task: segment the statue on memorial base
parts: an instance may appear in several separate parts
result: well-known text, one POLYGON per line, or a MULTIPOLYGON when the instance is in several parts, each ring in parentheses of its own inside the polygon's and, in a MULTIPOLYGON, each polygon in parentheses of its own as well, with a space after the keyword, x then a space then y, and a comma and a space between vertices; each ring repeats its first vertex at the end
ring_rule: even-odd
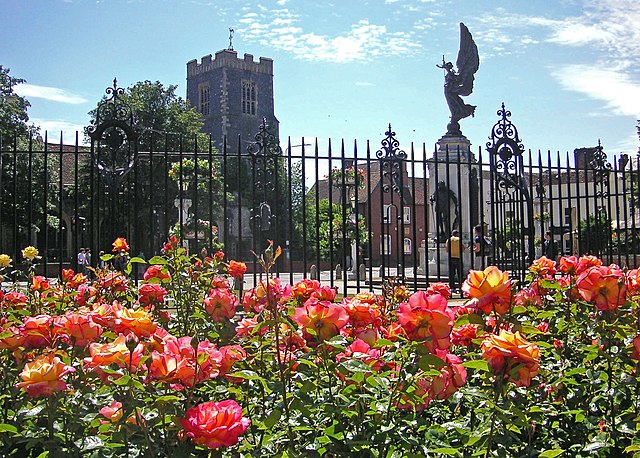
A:
POLYGON ((435 65, 439 68, 442 68, 445 72, 444 95, 451 113, 450 121, 447 127, 447 136, 462 136, 459 121, 464 118, 474 115, 477 106, 466 104, 460 96, 467 96, 471 94, 473 89, 474 75, 477 71, 479 67, 479 57, 477 47, 467 27, 462 23, 460 23, 460 48, 456 64, 459 70, 456 72, 451 62, 445 62, 444 55, 442 65, 435 65))
POLYGON ((437 239, 440 243, 448 238, 452 229, 458 225, 459 212, 458 211, 458 200, 455 193, 449 188, 444 181, 440 181, 435 191, 430 200, 435 207, 435 213, 437 225, 437 239))

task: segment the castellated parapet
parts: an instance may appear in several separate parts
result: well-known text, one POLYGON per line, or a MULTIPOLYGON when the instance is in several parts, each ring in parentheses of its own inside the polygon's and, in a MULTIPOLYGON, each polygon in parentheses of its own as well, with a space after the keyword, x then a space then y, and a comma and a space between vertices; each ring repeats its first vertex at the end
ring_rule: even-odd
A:
POLYGON ((237 58, 237 51, 226 50, 222 50, 215 53, 213 60, 211 54, 202 57, 200 65, 195 58, 187 63, 187 77, 191 77, 206 73, 212 70, 225 67, 273 76, 273 60, 269 58, 260 57, 258 62, 254 62, 252 54, 245 53, 243 59, 237 58))

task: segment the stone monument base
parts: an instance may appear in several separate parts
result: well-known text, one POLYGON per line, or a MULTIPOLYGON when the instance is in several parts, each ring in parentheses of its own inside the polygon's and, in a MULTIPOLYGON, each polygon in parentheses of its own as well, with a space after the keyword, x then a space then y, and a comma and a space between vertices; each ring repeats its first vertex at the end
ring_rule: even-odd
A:
POLYGON ((438 140, 437 143, 438 148, 436 154, 436 160, 446 162, 447 160, 451 162, 456 162, 459 154, 461 162, 467 162, 469 158, 469 153, 471 156, 471 162, 475 162, 475 158, 470 149, 471 143, 464 135, 454 135, 446 134, 438 140), (448 158, 447 155, 447 150, 448 152, 448 158))

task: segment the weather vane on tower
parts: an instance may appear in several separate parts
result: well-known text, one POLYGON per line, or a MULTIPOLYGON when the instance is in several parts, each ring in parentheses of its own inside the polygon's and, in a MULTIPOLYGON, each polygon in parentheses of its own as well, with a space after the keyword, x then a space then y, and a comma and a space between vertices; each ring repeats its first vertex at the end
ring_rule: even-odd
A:
POLYGON ((233 51, 234 50, 233 45, 233 41, 232 43, 234 33, 234 29, 233 28, 229 28, 229 45, 228 49, 229 51, 233 51))

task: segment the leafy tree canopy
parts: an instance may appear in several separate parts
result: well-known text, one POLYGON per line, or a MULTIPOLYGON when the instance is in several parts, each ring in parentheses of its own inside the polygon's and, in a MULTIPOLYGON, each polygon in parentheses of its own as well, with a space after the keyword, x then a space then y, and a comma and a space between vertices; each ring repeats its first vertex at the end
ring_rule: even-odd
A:
POLYGON ((29 117, 26 110, 32 105, 27 99, 15 93, 14 90, 15 86, 26 81, 23 79, 14 77, 10 75, 10 69, 0 65, 0 134, 5 141, 9 141, 14 135, 23 136, 29 133, 37 130, 33 125, 28 125, 29 117))
MULTIPOLYGON (((180 143, 181 135, 191 140, 200 132, 204 124, 204 119, 201 113, 191 106, 182 98, 176 95, 177 85, 164 86, 160 81, 152 82, 148 80, 135 83, 133 86, 127 88, 120 98, 123 102, 131 107, 136 125, 143 131, 140 148, 148 150, 153 146, 154 150, 164 149, 165 133, 169 133, 167 137, 168 142, 167 147, 171 149, 176 149, 180 143), (152 144, 151 137, 152 133, 154 137, 152 144)), ((91 125, 96 123, 96 108, 89 113, 91 117, 91 125)), ((200 149, 206 149, 203 144, 200 149)))

